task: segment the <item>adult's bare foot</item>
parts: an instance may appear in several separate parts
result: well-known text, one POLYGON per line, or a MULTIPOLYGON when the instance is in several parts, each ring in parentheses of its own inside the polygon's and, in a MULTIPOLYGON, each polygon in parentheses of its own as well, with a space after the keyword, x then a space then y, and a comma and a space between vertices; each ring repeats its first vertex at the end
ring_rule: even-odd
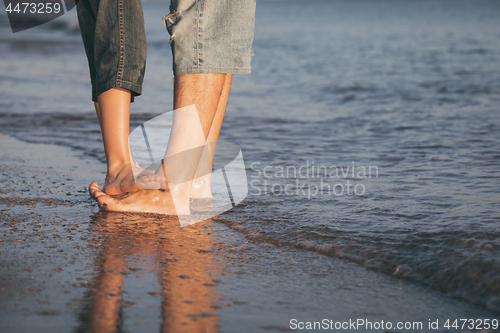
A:
POLYGON ((109 195, 120 195, 128 193, 135 192, 146 189, 168 189, 168 184, 166 184, 164 177, 153 172, 154 171, 139 169, 138 167, 127 164, 107 173, 102 191, 109 195), (140 174, 137 178, 133 175, 135 170, 135 174, 140 174))
POLYGON ((183 205, 177 202, 174 206, 174 201, 170 192, 171 191, 157 190, 144 190, 117 196, 112 196, 107 194, 100 189, 96 181, 89 186, 89 191, 92 197, 97 201, 100 208, 107 211, 124 212, 152 213, 170 215, 190 215, 189 204, 183 205))

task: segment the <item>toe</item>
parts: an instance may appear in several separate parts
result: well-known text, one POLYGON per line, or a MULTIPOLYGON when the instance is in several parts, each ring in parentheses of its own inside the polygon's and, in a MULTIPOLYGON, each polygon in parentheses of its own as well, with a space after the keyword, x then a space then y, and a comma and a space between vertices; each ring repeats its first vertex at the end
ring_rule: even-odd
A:
POLYGON ((116 205, 117 201, 116 199, 108 195, 102 195, 96 198, 99 208, 103 210, 110 211, 116 211, 117 209, 116 205))
POLYGON ((95 191, 100 190, 97 182, 92 182, 89 186, 89 193, 93 198, 94 196, 95 191))
POLYGON ((136 180, 136 184, 140 185, 139 186, 143 185, 147 182, 148 178, 147 176, 143 175, 139 175, 138 177, 137 175, 135 182, 136 180))
POLYGON ((95 182, 91 184, 89 188, 90 195, 96 200, 100 197, 102 196, 106 196, 106 194, 99 188, 97 183, 95 182))
POLYGON ((136 184, 143 189, 161 189, 163 186, 161 182, 161 177, 156 176, 152 174, 148 175, 145 175, 141 176, 136 179, 136 184))
POLYGON ((92 195, 92 194, 96 187, 97 189, 98 187, 98 183, 96 182, 92 182, 89 186, 88 191, 89 189, 89 194, 92 195))
POLYGON ((141 189, 148 189, 150 186, 149 176, 145 175, 143 175, 138 177, 137 177, 135 182, 137 186, 141 189))

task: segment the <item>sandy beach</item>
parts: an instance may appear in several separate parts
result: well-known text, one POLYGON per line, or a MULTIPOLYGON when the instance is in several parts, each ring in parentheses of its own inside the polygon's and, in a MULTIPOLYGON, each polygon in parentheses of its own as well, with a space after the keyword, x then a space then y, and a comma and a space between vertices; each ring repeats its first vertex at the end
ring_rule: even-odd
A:
MULTIPOLYGON (((235 224, 225 221, 224 217, 181 228, 175 219, 152 215, 130 214, 100 212, 86 192, 85 185, 95 179, 102 179, 104 165, 92 159, 83 158, 66 147, 25 143, 0 134, 2 179, 1 197, 0 266, 0 332, 113 332, 117 330, 133 332, 236 332, 289 331, 293 319, 304 322, 331 320, 335 323, 362 319, 373 322, 423 322, 423 329, 398 331, 437 331, 427 329, 428 321, 467 317, 480 318, 495 318, 496 314, 410 282, 367 270, 360 265, 312 252, 250 240, 235 224)), ((361 327, 359 331, 375 331, 361 327)))

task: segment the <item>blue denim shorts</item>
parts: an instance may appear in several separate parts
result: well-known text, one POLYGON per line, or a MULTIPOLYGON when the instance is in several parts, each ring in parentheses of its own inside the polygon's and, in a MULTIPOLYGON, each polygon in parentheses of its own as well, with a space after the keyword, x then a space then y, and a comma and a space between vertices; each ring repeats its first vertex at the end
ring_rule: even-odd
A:
MULTIPOLYGON (((174 75, 193 73, 250 73, 250 63, 254 30, 255 0, 171 0, 170 13, 164 17, 165 24, 170 34, 170 43, 173 55, 173 67, 174 75)), ((89 65, 92 88, 92 101, 97 102, 98 95, 114 87, 121 87, 131 91, 132 99, 141 94, 146 65, 146 40, 141 0, 79 0, 77 6, 78 19, 89 65)))
POLYGON ((170 34, 170 41, 173 57, 173 69, 174 75, 197 73, 238 73, 243 74, 251 72, 250 63, 253 55, 252 46, 254 32, 256 0, 172 0, 170 6, 170 13, 163 17, 167 29, 170 34))

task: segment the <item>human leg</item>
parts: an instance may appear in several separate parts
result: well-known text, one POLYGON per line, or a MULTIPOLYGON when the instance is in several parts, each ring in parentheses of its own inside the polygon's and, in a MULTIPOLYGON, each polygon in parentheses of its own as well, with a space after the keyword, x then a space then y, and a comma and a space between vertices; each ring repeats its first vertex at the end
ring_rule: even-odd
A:
POLYGON ((92 96, 102 133, 107 162, 107 173, 103 190, 109 194, 121 194, 146 188, 158 188, 159 184, 152 184, 160 178, 152 175, 141 177, 136 183, 132 169, 133 165, 128 145, 130 104, 134 97, 141 94, 145 68, 146 50, 146 45, 141 3, 137 0, 124 1, 96 0, 81 0, 77 8, 82 37, 88 60, 92 85, 92 96))
POLYGON ((204 198, 202 199, 212 198, 211 187, 211 177, 213 162, 215 151, 224 117, 229 96, 232 79, 232 74, 225 74, 225 78, 221 94, 219 100, 214 119, 207 138, 207 144, 204 151, 201 156, 196 172, 190 194, 191 198, 204 198))
POLYGON ((171 36, 170 41, 173 57, 173 70, 176 75, 191 73, 225 73, 226 79, 223 90, 220 96, 216 115, 208 136, 206 150, 202 155, 196 174, 191 193, 191 198, 212 198, 210 182, 214 154, 226 108, 233 73, 250 73, 250 64, 253 53, 252 48, 254 26, 255 0, 219 0, 208 2, 201 0, 171 0, 170 13, 164 17, 166 27, 171 36))
MULTIPOLYGON (((253 39, 253 21, 255 6, 255 0, 222 0, 208 3, 196 0, 173 0, 170 14, 165 17, 167 28, 172 36, 170 40, 174 57, 174 120, 172 132, 178 133, 171 137, 162 168, 167 176, 170 192, 158 190, 147 190, 114 197, 107 195, 99 189, 96 183, 91 184, 91 192, 103 209, 119 211, 150 212, 172 214, 172 207, 177 215, 189 214, 189 196, 203 150, 199 145, 208 139, 214 125, 213 142, 217 141, 224 113, 216 113, 220 104, 224 111, 227 98, 223 98, 225 82, 229 85, 225 91, 229 94, 230 81, 226 81, 228 73, 250 73, 251 44, 253 39), (178 113, 179 117, 175 117, 175 112, 195 104, 197 116, 193 117, 193 112, 178 113), (198 124, 200 130, 193 133, 192 126, 198 124), (185 125, 178 127, 176 123, 185 125), (181 155, 182 159, 174 158, 181 155)), ((208 164, 210 169, 213 157, 213 150, 208 156, 208 164)))
MULTIPOLYGON (((163 164, 159 171, 164 171, 163 175, 168 181, 169 191, 153 190, 145 190, 120 197, 113 197, 100 190, 96 183, 92 183, 90 189, 91 195, 98 201, 101 208, 112 211, 150 212, 166 214, 189 215, 189 201, 192 184, 205 144, 206 140, 209 135, 216 114, 226 78, 226 74, 187 74, 174 77, 174 117, 171 134, 163 164)), ((110 131, 112 139, 120 135, 110 131)))
POLYGON ((161 177, 152 173, 139 177, 135 179, 133 169, 138 168, 134 163, 131 156, 129 144, 129 130, 130 104, 131 92, 123 88, 113 88, 102 93, 98 97, 98 103, 96 103, 96 112, 101 129, 107 165, 107 171, 104 183, 103 190, 106 194, 114 195, 137 191, 144 189, 156 189, 160 187, 161 177))

